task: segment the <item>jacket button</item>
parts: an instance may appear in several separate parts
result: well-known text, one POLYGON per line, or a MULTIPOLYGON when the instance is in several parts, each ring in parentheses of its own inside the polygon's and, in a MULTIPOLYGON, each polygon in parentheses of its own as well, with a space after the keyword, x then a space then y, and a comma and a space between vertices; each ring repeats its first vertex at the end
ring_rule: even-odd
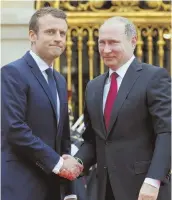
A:
POLYGON ((104 165, 104 169, 107 169, 106 165, 105 167, 104 165))

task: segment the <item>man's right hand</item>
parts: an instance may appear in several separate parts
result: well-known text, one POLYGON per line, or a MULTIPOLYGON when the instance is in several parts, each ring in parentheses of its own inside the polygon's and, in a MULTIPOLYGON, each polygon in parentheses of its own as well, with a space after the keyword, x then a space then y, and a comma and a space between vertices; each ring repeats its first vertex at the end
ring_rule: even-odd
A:
POLYGON ((59 174, 58 175, 62 177, 67 179, 72 180, 76 179, 81 173, 83 170, 83 165, 82 165, 73 157, 69 155, 63 155, 64 162, 59 174))

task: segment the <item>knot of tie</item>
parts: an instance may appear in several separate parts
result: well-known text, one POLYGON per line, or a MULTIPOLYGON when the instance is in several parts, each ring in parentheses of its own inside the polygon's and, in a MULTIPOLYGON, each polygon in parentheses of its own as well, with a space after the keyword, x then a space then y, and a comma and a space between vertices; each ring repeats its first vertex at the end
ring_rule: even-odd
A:
POLYGON ((53 76, 53 71, 49 66, 49 68, 45 70, 48 76, 53 76))
POLYGON ((119 75, 115 72, 114 71, 111 75, 111 79, 116 79, 119 75))

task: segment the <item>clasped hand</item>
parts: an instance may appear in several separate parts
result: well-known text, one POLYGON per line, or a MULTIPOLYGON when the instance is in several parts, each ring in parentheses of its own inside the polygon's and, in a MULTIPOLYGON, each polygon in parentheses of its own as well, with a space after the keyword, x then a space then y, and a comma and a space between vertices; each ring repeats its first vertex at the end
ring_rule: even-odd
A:
POLYGON ((69 155, 65 155, 67 154, 63 155, 62 157, 64 160, 64 162, 59 174, 59 176, 60 176, 67 179, 72 181, 73 180, 74 180, 80 175, 83 170, 83 165, 82 165, 73 157, 69 155))

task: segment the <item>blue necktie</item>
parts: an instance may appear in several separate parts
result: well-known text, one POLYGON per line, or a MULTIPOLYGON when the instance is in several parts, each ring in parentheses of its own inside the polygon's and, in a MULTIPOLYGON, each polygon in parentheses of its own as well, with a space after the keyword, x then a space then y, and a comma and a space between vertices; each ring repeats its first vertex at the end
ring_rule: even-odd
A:
POLYGON ((48 76, 48 83, 53 99, 55 104, 56 110, 57 108, 57 90, 56 83, 54 78, 53 71, 51 68, 49 68, 45 70, 48 76))

